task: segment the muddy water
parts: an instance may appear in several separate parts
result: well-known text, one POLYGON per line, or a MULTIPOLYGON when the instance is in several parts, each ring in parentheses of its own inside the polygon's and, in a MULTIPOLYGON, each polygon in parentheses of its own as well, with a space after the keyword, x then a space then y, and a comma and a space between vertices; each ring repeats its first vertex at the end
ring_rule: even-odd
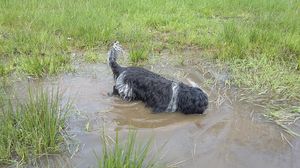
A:
MULTIPOLYGON (((258 106, 239 101, 239 95, 232 90, 222 87, 222 83, 226 79, 226 75, 215 71, 209 66, 177 66, 161 63, 147 68, 163 74, 169 78, 186 82, 193 81, 201 86, 209 95, 210 105, 205 115, 183 115, 179 113, 168 113, 154 114, 140 102, 125 102, 116 97, 107 97, 107 92, 111 91, 113 83, 112 75, 107 65, 103 64, 95 64, 79 65, 78 73, 63 75, 57 78, 36 82, 30 82, 32 87, 38 85, 59 87, 64 93, 64 97, 71 97, 77 113, 69 120, 69 133, 80 145, 76 153, 72 157, 68 156, 61 160, 53 162, 54 166, 61 165, 72 167, 97 167, 97 161, 95 156, 101 153, 100 133, 103 127, 109 135, 114 135, 115 130, 119 130, 122 138, 127 133, 129 128, 138 128, 138 139, 142 142, 152 136, 155 137, 152 154, 156 154, 163 144, 167 144, 159 154, 160 162, 164 163, 169 167, 184 167, 189 168, 208 167, 221 168, 260 167, 281 167, 296 168, 300 167, 300 146, 299 139, 289 137, 277 126, 266 121, 262 116, 263 109, 258 106), (210 84, 205 83, 206 80, 212 80, 218 81, 210 84), (291 144, 286 142, 285 137, 291 144)), ((27 86, 23 82, 18 88, 20 92, 27 86)))

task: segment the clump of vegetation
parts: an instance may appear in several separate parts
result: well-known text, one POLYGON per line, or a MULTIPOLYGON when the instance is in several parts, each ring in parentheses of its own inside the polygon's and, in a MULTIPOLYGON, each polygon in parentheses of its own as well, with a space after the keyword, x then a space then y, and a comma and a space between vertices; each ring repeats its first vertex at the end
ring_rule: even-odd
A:
POLYGON ((249 98, 257 103, 266 107, 268 112, 265 114, 271 119, 275 121, 284 121, 283 124, 293 123, 295 118, 300 117, 300 113, 294 110, 291 110, 292 105, 299 109, 300 105, 296 100, 299 100, 300 80, 300 76, 298 70, 293 66, 289 66, 294 63, 277 62, 276 60, 271 60, 265 56, 260 58, 237 59, 230 61, 230 69, 232 76, 232 83, 233 83, 243 90, 252 93, 258 93, 253 98, 249 98), (257 100, 265 100, 263 101, 257 101, 255 98, 260 98, 257 100))
POLYGON ((148 157, 151 146, 151 144, 152 140, 150 139, 143 145, 137 145, 136 142, 136 131, 133 131, 129 132, 127 140, 125 143, 120 142, 118 131, 117 130, 115 140, 113 140, 107 136, 103 132, 102 145, 102 155, 100 159, 99 160, 99 168, 113 168, 111 167, 118 168, 146 168, 157 167, 156 159, 153 157, 150 161, 148 157), (112 141, 112 146, 110 142, 110 141, 112 141))
POLYGON ((134 50, 130 51, 129 56, 131 62, 134 63, 138 63, 138 62, 146 60, 148 57, 144 49, 139 49, 141 50, 134 50))
POLYGON ((282 127, 284 131, 285 131, 291 135, 300 137, 300 136, 299 132, 295 132, 294 130, 289 127, 290 125, 296 123, 299 118, 300 114, 300 107, 298 106, 291 106, 286 105, 283 107, 280 105, 276 105, 278 106, 271 106, 268 111, 265 115, 266 117, 271 119, 278 125, 282 127))
POLYGON ((43 90, 38 90, 33 95, 33 91, 29 91, 28 99, 23 102, 15 101, 5 98, 4 92, 1 92, 0 103, 0 165, 17 163, 21 164, 29 161, 32 159, 44 154, 60 152, 63 141, 63 136, 60 130, 64 129, 65 124, 66 114, 70 108, 69 104, 61 106, 59 93, 54 91, 50 94, 43 90))
POLYGON ((54 56, 46 56, 42 57, 34 56, 32 57, 28 56, 24 56, 17 59, 16 62, 18 70, 30 76, 37 77, 42 77, 46 75, 55 75, 61 72, 71 70, 70 64, 71 60, 70 56, 60 55, 56 55, 54 56))
POLYGON ((131 49, 129 53, 129 56, 130 62, 135 64, 139 62, 147 60, 148 58, 149 51, 148 51, 147 47, 143 46, 140 46, 134 45, 131 49))
POLYGON ((10 65, 8 65, 0 64, 0 78, 1 76, 4 77, 10 74, 13 70, 12 66, 10 65))
POLYGON ((299 98, 299 94, 298 90, 300 90, 300 78, 299 73, 295 68, 289 67, 289 63, 286 64, 277 62, 266 57, 260 58, 249 58, 248 60, 240 59, 235 59, 230 62, 231 66, 230 65, 230 70, 232 74, 232 80, 238 87, 244 88, 253 92, 258 91, 264 95, 269 95, 275 100, 279 99, 284 100, 291 100, 299 98), (290 92, 290 88, 296 91, 294 92, 290 92), (247 73, 240 73, 242 72, 249 72, 247 73))
POLYGON ((85 61, 91 63, 95 63, 99 61, 100 59, 99 55, 96 55, 98 54, 91 52, 87 52, 89 53, 85 53, 84 58, 85 61))
POLYGON ((92 63, 96 63, 100 62, 102 63, 106 63, 107 59, 106 56, 105 56, 102 54, 100 54, 96 52, 87 52, 84 54, 84 58, 85 62, 92 63))

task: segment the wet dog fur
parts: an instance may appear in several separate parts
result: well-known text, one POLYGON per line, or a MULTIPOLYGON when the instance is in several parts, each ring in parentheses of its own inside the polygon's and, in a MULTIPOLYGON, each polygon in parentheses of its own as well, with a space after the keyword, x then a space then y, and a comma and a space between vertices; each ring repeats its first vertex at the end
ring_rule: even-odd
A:
POLYGON ((112 94, 120 96, 123 100, 130 101, 139 100, 145 103, 146 107, 152 108, 153 112, 181 112, 185 114, 201 114, 207 109, 208 105, 208 97, 206 93, 201 89, 197 87, 192 87, 185 84, 181 82, 176 82, 167 79, 157 74, 143 68, 135 67, 124 67, 120 66, 117 62, 117 58, 119 54, 123 51, 118 41, 116 41, 108 52, 108 63, 112 70, 114 76, 115 82, 112 94))

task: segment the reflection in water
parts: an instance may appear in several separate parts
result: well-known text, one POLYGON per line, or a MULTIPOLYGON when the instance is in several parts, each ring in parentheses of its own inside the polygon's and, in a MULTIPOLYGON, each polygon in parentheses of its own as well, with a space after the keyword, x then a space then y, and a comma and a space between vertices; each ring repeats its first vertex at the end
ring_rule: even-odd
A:
MULTIPOLYGON (((114 130, 119 129, 121 134, 126 134, 130 126, 138 129, 139 139, 147 139, 154 134, 155 142, 152 153, 155 153, 161 145, 167 142, 162 153, 162 160, 170 166, 185 167, 252 167, 300 167, 300 162, 296 156, 300 156, 300 146, 297 140, 293 149, 281 139, 283 135, 278 127, 269 123, 264 122, 264 120, 259 118, 262 109, 252 105, 236 100, 236 95, 219 85, 212 84, 207 87, 203 87, 207 78, 215 77, 220 83, 227 78, 226 75, 220 75, 207 65, 206 73, 202 70, 206 68, 188 67, 189 68, 178 67, 166 67, 159 65, 153 68, 157 71, 161 70, 169 77, 188 83, 189 79, 201 86, 209 94, 210 104, 206 114, 202 115, 186 115, 179 113, 166 113, 154 114, 140 102, 125 102, 116 97, 108 97, 106 93, 111 91, 113 83, 113 79, 107 65, 96 65, 82 65, 81 70, 77 74, 65 75, 61 76, 56 79, 41 81, 34 85, 53 86, 57 86, 64 91, 64 95, 72 99, 80 117, 71 119, 69 124, 70 130, 70 134, 75 135, 82 145, 78 153, 68 161, 62 161, 68 165, 79 167, 95 167, 97 163, 94 153, 101 153, 100 136, 101 127, 105 126, 109 134, 114 135, 114 130), (87 123, 89 126, 89 131, 85 130, 87 123), (173 74, 185 74, 177 76, 173 74)), ((27 87, 25 82, 17 84, 16 89, 20 93, 27 87)))
POLYGON ((110 114, 111 118, 117 122, 119 126, 124 126, 129 125, 138 128, 158 128, 167 126, 171 125, 175 125, 179 126, 185 124, 187 124, 200 119, 202 115, 185 115, 181 113, 152 113, 150 109, 149 108, 145 108, 143 103, 139 102, 140 103, 134 103, 131 105, 126 105, 126 106, 118 104, 114 104, 110 114))

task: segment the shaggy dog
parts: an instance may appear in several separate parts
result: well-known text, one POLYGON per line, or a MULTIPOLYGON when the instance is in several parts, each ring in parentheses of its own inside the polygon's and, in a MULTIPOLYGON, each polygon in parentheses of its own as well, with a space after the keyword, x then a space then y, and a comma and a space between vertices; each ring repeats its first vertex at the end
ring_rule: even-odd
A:
POLYGON ((159 75, 145 69, 137 67, 121 67, 116 61, 119 54, 123 51, 118 41, 113 44, 113 45, 108 54, 108 63, 112 70, 114 77, 115 81, 115 85, 113 87, 112 95, 118 95, 124 100, 131 101, 135 100, 139 100, 145 103, 147 107, 151 107, 154 112, 173 112, 177 111, 186 114, 201 114, 207 109, 208 105, 208 99, 207 94, 197 87, 191 87, 183 83, 179 82, 175 82, 167 79, 159 75))

